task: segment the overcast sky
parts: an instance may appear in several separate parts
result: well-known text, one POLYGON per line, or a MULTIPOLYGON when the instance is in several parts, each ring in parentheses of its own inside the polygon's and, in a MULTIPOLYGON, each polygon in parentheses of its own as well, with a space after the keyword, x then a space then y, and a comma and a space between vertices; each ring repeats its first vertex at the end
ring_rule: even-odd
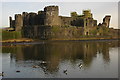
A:
MULTIPOLYGON (((104 16, 106 15, 110 15, 112 16, 110 26, 116 28, 118 28, 118 3, 116 2, 6 2, 2 3, 2 16, 0 14, 0 17, 2 17, 2 24, 0 22, 0 26, 6 27, 4 26, 9 26, 9 16, 15 17, 13 16, 16 14, 18 14, 24 12, 36 12, 36 14, 39 10, 43 10, 45 6, 54 5, 60 6, 59 7, 59 15, 64 16, 70 16, 70 12, 75 11, 79 14, 82 14, 82 10, 85 9, 91 9, 91 11, 93 14, 94 19, 98 20, 98 24, 100 22, 102 22, 104 16)), ((0 7, 1 9, 1 5, 0 7)))

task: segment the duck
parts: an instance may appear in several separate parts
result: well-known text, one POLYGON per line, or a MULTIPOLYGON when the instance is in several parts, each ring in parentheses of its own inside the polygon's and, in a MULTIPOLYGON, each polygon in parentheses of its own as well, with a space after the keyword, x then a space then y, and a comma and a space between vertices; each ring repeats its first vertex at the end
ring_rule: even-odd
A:
POLYGON ((4 76, 4 72, 2 72, 1 74, 0 72, 0 76, 4 76))
POLYGON ((63 70, 63 74, 64 72, 67 76, 67 69, 63 70))
POLYGON ((78 67, 82 68, 82 64, 81 62, 78 66, 78 67))
POLYGON ((16 72, 20 72, 18 69, 16 72))
POLYGON ((46 61, 42 61, 41 64, 46 64, 47 62, 46 61))
POLYGON ((31 67, 35 68, 39 68, 41 66, 35 65, 31 67))

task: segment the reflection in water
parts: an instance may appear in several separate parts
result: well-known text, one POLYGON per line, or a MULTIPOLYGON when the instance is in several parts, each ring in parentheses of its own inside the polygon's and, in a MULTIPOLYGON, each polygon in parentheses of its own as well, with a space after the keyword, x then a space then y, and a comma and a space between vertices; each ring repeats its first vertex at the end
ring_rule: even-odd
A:
MULTIPOLYGON (((19 65, 22 61, 23 62, 22 64, 27 64, 24 62, 28 62, 36 67, 35 66, 35 65, 40 67, 44 72, 46 74, 50 73, 50 74, 58 72, 60 67, 60 63, 63 62, 69 61, 73 66, 77 64, 79 68, 89 68, 96 57, 100 57, 97 55, 101 54, 104 62, 107 63, 111 62, 110 61, 109 49, 112 47, 118 47, 118 43, 116 41, 112 41, 104 42, 103 41, 99 42, 92 42, 87 41, 83 42, 75 41, 77 42, 71 41, 67 41, 69 42, 64 41, 66 42, 47 42, 43 44, 33 45, 21 45, 9 46, 3 47, 2 52, 5 53, 11 53, 10 58, 11 56, 11 62, 14 58, 16 62, 15 63, 19 65)), ((22 66, 24 65, 20 65, 22 66)))

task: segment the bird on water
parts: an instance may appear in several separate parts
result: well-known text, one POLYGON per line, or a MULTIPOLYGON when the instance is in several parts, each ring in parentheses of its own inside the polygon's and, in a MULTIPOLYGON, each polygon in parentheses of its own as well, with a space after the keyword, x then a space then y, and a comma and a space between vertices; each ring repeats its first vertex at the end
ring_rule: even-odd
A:
POLYGON ((62 72, 65 73, 67 76, 67 69, 66 69, 62 72))

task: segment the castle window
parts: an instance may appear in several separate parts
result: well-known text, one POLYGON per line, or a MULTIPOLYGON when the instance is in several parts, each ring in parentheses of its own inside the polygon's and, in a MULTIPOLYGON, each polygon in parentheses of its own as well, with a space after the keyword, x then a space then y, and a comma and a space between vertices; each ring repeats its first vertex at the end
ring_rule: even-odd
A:
POLYGON ((87 25, 87 18, 86 20, 86 27, 87 25))
POLYGON ((87 27, 87 23, 86 21, 86 25, 87 27))

